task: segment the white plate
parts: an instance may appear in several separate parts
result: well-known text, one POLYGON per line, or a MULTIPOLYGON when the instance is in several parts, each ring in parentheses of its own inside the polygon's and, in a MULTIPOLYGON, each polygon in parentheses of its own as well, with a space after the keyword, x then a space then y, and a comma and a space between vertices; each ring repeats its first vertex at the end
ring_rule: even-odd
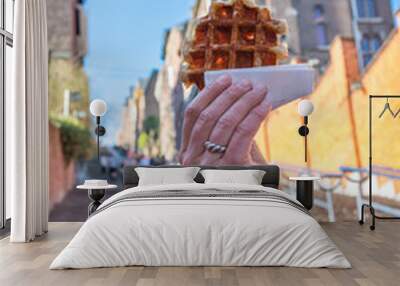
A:
POLYGON ((104 189, 102 190, 110 189, 114 189, 118 187, 117 185, 111 185, 101 186, 85 185, 80 185, 76 187, 77 189, 82 190, 96 190, 101 189, 99 190, 104 189))
POLYGON ((210 83, 223 74, 228 74, 233 78, 233 82, 244 79, 248 79, 254 84, 262 84, 267 85, 269 91, 267 100, 270 101, 272 110, 277 108, 299 98, 306 96, 313 92, 315 77, 315 70, 310 66, 306 64, 298 64, 296 65, 284 65, 265 67, 234 69, 214 71, 209 71, 205 73, 205 79, 206 85, 210 83))

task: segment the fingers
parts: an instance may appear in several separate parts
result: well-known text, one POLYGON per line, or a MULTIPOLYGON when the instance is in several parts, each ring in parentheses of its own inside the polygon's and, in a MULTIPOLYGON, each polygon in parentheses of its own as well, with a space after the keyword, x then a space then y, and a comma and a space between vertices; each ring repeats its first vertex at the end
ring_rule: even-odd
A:
MULTIPOLYGON (((243 96, 252 89, 252 85, 250 81, 245 80, 238 83, 233 84, 227 89, 219 96, 205 109, 201 112, 196 121, 192 129, 189 143, 188 148, 190 148, 187 153, 192 157, 196 157, 203 153, 205 149, 203 145, 208 139, 214 126, 219 119, 237 100, 243 96)), ((187 158, 185 153, 184 155, 184 162, 187 158)))
MULTIPOLYGON (((259 106, 255 107, 237 127, 235 130, 227 148, 226 152, 222 160, 227 164, 244 164, 243 159, 252 161, 250 155, 254 136, 255 136, 259 129, 262 123, 266 118, 271 108, 266 98, 265 98, 259 106)), ((249 165, 252 162, 248 162, 249 165)))
MULTIPOLYGON (((235 104, 221 116, 213 129, 209 137, 209 141, 218 144, 227 146, 229 142, 234 133, 237 126, 244 120, 251 110, 252 110, 262 102, 266 98, 268 90, 266 86, 258 86, 243 96, 234 103, 235 104)), ((210 163, 221 157, 221 154, 217 154, 209 152, 204 153, 204 160, 210 163)))
POLYGON ((253 140, 252 145, 250 155, 254 164, 261 165, 265 165, 266 163, 266 161, 256 143, 253 140))
POLYGON ((185 111, 183 129, 183 133, 181 149, 181 154, 185 151, 189 142, 190 136, 194 125, 197 119, 200 114, 209 104, 232 84, 232 80, 230 76, 224 74, 208 86, 201 92, 195 98, 185 111))

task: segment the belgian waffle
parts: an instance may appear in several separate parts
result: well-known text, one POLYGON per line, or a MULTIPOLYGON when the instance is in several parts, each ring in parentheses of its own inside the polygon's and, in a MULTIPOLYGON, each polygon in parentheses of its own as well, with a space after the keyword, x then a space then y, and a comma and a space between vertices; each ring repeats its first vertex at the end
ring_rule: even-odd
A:
POLYGON ((266 8, 260 8, 255 5, 249 0, 232 0, 228 3, 224 2, 215 2, 211 5, 210 10, 208 15, 197 20, 191 40, 187 42, 183 50, 184 62, 184 66, 182 74, 182 79, 187 87, 195 83, 199 89, 204 89, 204 72, 210 70, 214 70, 255 67, 276 65, 279 60, 287 56, 287 49, 279 44, 279 35, 287 33, 287 25, 285 21, 272 19, 270 11, 266 8))

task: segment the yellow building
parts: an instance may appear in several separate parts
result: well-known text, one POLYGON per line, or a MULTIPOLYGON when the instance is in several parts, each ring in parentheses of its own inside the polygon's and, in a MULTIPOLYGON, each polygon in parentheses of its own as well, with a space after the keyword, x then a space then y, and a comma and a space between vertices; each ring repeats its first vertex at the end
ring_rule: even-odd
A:
MULTIPOLYGON (((314 91, 309 97, 315 105, 315 112, 311 115, 309 124, 310 130, 308 155, 310 159, 306 167, 303 157, 304 147, 303 138, 298 135, 297 130, 302 120, 297 113, 298 100, 272 112, 257 135, 256 140, 266 159, 284 166, 303 168, 307 167, 320 172, 339 173, 342 166, 358 168, 368 168, 368 95, 400 95, 400 31, 398 27, 391 34, 365 70, 360 73, 357 58, 357 52, 353 39, 337 37, 330 47, 330 63, 316 86, 314 91)), ((400 121, 400 117, 394 119, 386 114, 382 119, 378 118, 386 101, 379 99, 374 101, 373 108, 373 122, 374 164, 383 176, 376 180, 379 188, 389 182, 392 187, 386 187, 387 193, 400 199, 400 184, 398 179, 388 181, 389 175, 400 174, 400 121)), ((396 113, 400 109, 400 100, 394 100, 390 103, 396 113)))

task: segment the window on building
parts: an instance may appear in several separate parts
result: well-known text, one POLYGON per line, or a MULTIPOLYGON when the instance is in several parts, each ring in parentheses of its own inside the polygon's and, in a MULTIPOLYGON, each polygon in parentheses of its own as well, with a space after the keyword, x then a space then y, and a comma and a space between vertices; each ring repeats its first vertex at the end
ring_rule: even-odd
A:
POLYGON ((77 36, 78 34, 78 37, 81 33, 81 29, 80 16, 80 12, 79 8, 75 8, 75 32, 77 36))
POLYGON ((376 0, 357 0, 357 5, 358 15, 360 18, 373 17, 377 17, 376 2, 376 0))
POLYGON ((377 16, 376 1, 377 0, 366 0, 367 4, 367 13, 368 17, 375 17, 377 16))
POLYGON ((6 219, 10 217, 10 194, 6 193, 5 182, 5 176, 6 164, 4 156, 5 154, 5 130, 6 126, 4 118, 5 118, 5 110, 6 100, 11 92, 11 78, 12 60, 13 30, 14 0, 0 0, 0 79, 0 156, 0 228, 4 228, 6 219))
POLYGON ((322 23, 318 23, 316 26, 316 33, 317 45, 320 46, 324 46, 328 45, 327 27, 326 24, 322 23))
POLYGON ((323 18, 324 14, 324 9, 322 5, 320 4, 318 4, 314 6, 314 12, 313 10, 314 20, 321 20, 323 18))
POLYGON ((381 45, 381 41, 379 36, 377 35, 373 35, 375 36, 371 37, 370 42, 371 49, 373 52, 373 53, 377 52, 381 45))
POLYGON ((314 20, 316 23, 315 31, 316 35, 317 45, 320 46, 324 46, 328 45, 327 27, 323 20, 324 16, 324 9, 322 5, 318 4, 314 6, 313 13, 314 20))
POLYGON ((361 45, 363 57, 363 62, 364 66, 368 65, 368 64, 372 59, 375 53, 377 52, 381 45, 381 40, 379 36, 375 34, 373 35, 363 35, 361 45))

